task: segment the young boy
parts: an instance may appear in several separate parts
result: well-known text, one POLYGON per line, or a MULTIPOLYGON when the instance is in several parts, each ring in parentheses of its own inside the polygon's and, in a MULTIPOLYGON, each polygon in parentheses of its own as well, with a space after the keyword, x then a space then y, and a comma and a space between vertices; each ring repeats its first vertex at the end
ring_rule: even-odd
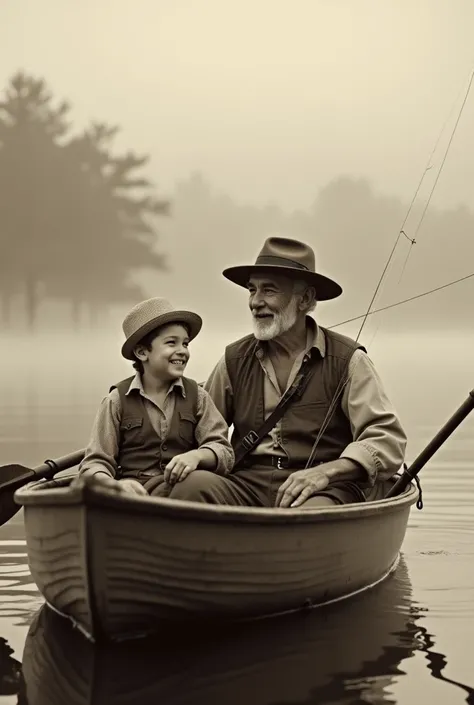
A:
POLYGON ((124 319, 123 328, 126 340, 122 348, 122 355, 132 362, 137 374, 118 383, 102 401, 94 423, 91 438, 79 470, 79 475, 94 475, 99 480, 131 493, 168 496, 175 482, 181 481, 199 467, 220 474, 228 474, 233 467, 234 453, 228 438, 228 427, 208 393, 193 380, 183 376, 189 357, 189 342, 195 338, 202 326, 202 319, 196 313, 175 310, 165 298, 151 298, 136 305, 124 319))

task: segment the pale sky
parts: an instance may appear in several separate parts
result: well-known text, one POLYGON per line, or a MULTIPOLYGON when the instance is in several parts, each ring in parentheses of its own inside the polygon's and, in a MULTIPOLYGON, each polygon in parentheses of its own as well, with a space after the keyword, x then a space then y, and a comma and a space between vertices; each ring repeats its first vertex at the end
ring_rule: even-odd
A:
MULTIPOLYGON (((286 208, 309 206, 318 189, 340 173, 369 177, 377 189, 410 199, 441 128, 453 107, 458 110, 474 61, 474 3, 469 0, 107 0, 0 0, 0 87, 20 68, 46 79, 58 99, 70 98, 78 128, 92 118, 121 124, 123 131, 118 146, 152 154, 148 172, 165 196, 171 194, 174 183, 196 169, 202 170, 214 185, 238 199, 259 204, 274 200, 286 208)), ((474 164, 474 97, 467 105, 432 204, 443 206, 462 201, 474 207, 474 164)))

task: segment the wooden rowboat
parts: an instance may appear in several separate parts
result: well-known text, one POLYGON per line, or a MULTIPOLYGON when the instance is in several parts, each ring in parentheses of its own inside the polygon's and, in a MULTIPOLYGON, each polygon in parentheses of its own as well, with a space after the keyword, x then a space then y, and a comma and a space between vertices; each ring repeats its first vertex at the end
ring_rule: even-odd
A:
POLYGON ((166 622, 206 619, 232 620, 253 619, 339 600, 378 584, 396 567, 411 508, 419 494, 413 483, 399 496, 365 503, 308 510, 291 510, 218 506, 160 498, 119 494, 90 481, 55 480, 30 483, 15 493, 15 500, 23 506, 30 573, 47 602, 60 613, 70 617, 90 639, 119 639, 153 632, 166 622))
POLYGON ((474 408, 474 390, 397 480, 396 476, 384 499, 358 504, 311 509, 229 507, 119 493, 85 478, 60 477, 59 473, 80 463, 84 453, 79 450, 56 461, 48 460, 35 469, 13 464, 0 468, 0 520, 6 522, 23 505, 29 567, 33 578, 50 607, 69 618, 92 640, 142 636, 161 628, 168 622, 250 620, 335 602, 377 585, 395 569, 413 504, 423 507, 417 486, 419 471, 474 408))

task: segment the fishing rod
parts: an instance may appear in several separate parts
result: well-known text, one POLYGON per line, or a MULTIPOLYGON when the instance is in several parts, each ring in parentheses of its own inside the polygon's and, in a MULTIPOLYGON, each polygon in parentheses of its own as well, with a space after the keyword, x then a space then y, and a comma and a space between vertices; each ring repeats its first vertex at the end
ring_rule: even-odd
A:
MULTIPOLYGON (((371 315, 373 306, 381 285, 384 279, 394 255, 399 242, 402 235, 409 239, 411 244, 409 252, 407 256, 407 260, 413 246, 416 242, 414 238, 412 239, 407 236, 404 228, 414 204, 416 197, 427 172, 431 169, 430 163, 432 156, 431 154, 423 173, 415 193, 399 231, 391 251, 378 282, 366 312, 362 317, 363 319, 355 341, 357 343, 367 320, 368 316, 371 315)), ((339 401, 350 379, 350 375, 348 373, 345 378, 341 378, 324 419, 319 430, 306 464, 306 468, 310 467, 314 461, 314 455, 317 447, 323 434, 326 430, 336 410, 339 401)), ((465 95, 439 168, 438 174, 429 196, 428 203, 424 209, 421 219, 418 225, 417 233, 426 214, 427 210, 445 163, 469 95, 474 77, 474 70, 472 70, 465 95)), ((438 138, 437 143, 438 143, 444 130, 444 125, 438 138)), ((433 154, 436 148, 436 144, 432 153, 433 154)))
MULTIPOLYGON (((402 493, 409 484, 414 480, 416 481, 418 473, 427 462, 471 412, 474 408, 474 390, 472 390, 466 399, 433 438, 413 462, 409 468, 405 465, 403 473, 391 488, 386 496, 387 498, 394 497, 402 493)), ((420 502, 421 500, 421 490, 420 492, 420 502)))

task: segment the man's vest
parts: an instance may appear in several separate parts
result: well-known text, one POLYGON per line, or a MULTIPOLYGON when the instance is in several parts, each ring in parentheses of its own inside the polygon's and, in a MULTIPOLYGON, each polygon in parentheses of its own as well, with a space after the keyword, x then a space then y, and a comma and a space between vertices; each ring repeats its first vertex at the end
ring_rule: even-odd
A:
MULTIPOLYGON (((343 393, 342 387, 347 379, 349 361, 356 348, 367 352, 363 346, 349 338, 321 327, 326 339, 326 351, 324 359, 316 348, 312 349, 313 367, 301 398, 293 399, 281 420, 280 443, 289 459, 289 467, 303 467, 309 457, 321 426, 327 423, 329 414, 329 422, 316 447, 312 465, 337 459, 348 444, 353 440, 350 423, 340 406, 343 393), (330 407, 339 387, 340 392, 332 414, 330 407)), ((264 373, 256 354, 259 341, 251 334, 227 346, 225 353, 227 368, 233 391, 233 432, 231 442, 235 449, 240 440, 252 430, 257 431, 264 421, 264 373)))
POLYGON ((121 411, 118 464, 120 477, 137 477, 139 473, 152 470, 161 470, 176 455, 196 448, 195 431, 197 423, 198 385, 194 380, 182 377, 186 396, 183 397, 180 390, 175 393, 175 407, 166 439, 161 439, 152 426, 142 396, 137 388, 126 394, 134 377, 130 377, 112 386, 110 390, 117 388, 120 397, 121 411))

